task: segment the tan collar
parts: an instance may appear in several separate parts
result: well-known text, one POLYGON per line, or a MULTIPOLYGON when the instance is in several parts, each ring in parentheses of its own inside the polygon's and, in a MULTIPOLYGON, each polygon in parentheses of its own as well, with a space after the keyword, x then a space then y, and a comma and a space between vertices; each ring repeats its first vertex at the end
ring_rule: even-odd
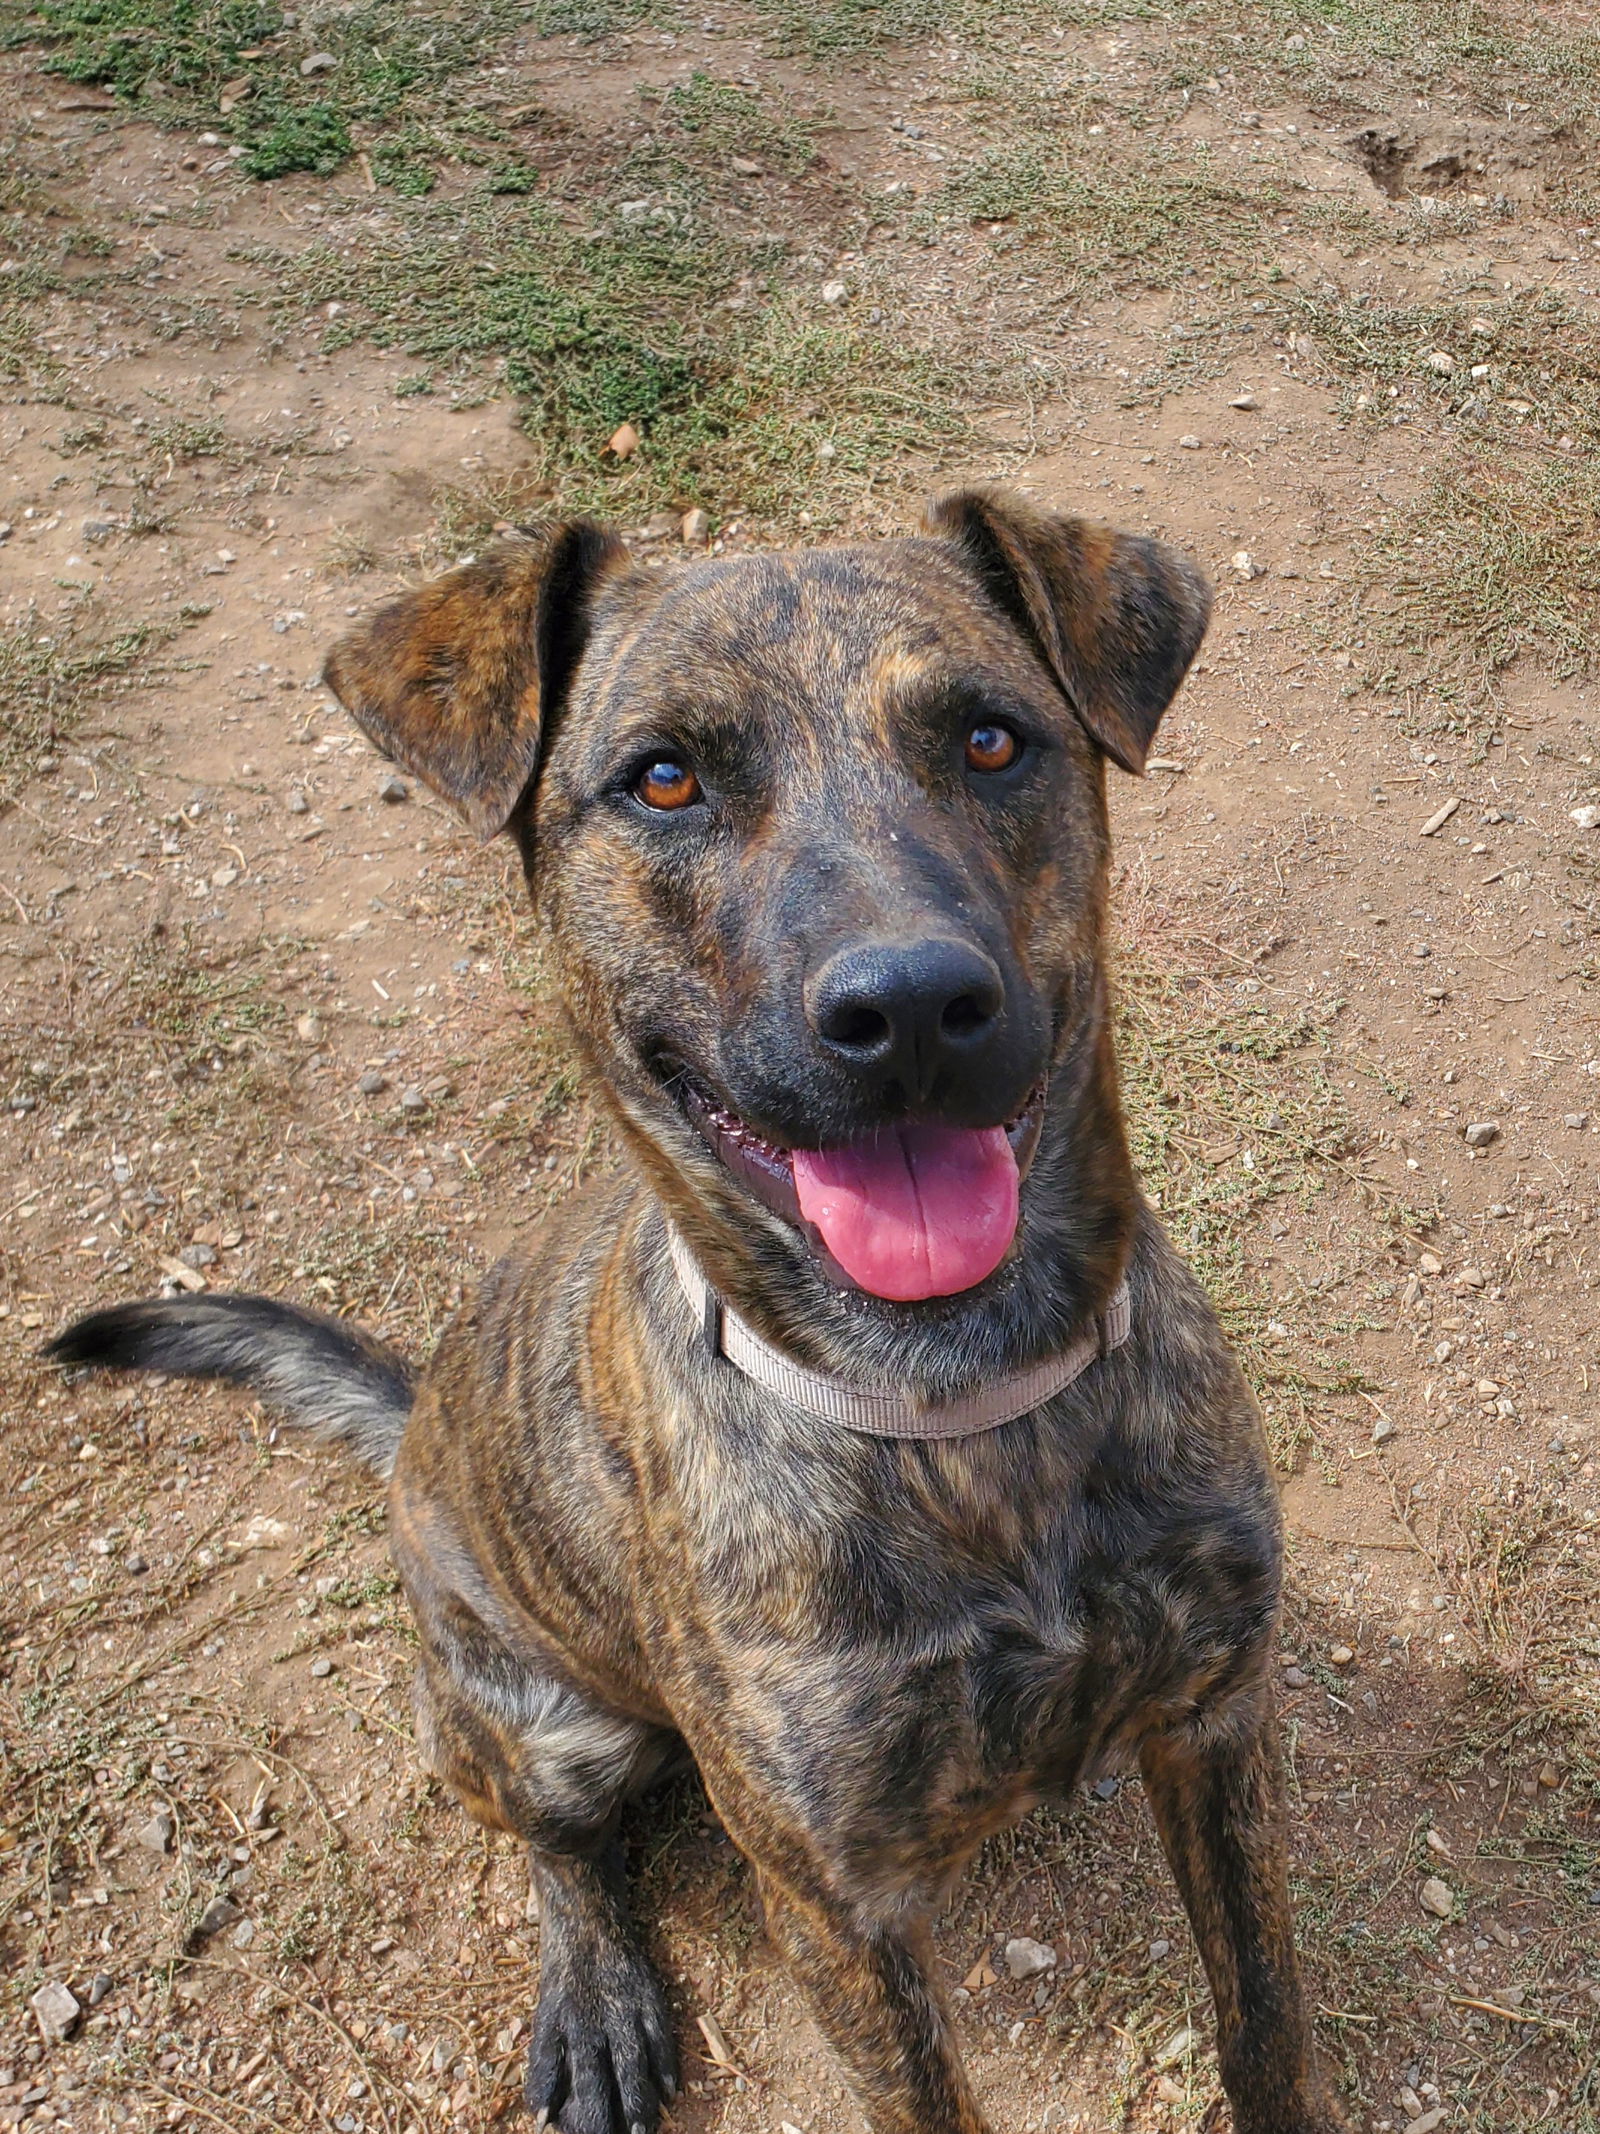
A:
POLYGON ((923 1403, 893 1391, 859 1387, 798 1364, 762 1337, 712 1290, 675 1227, 667 1224, 673 1266, 711 1357, 721 1358, 778 1398, 819 1418, 860 1433, 900 1440, 939 1440, 983 1433, 1033 1410, 1065 1390, 1094 1362, 1127 1341, 1132 1311, 1126 1282, 1121 1283, 1104 1311, 1079 1338, 1051 1359, 950 1401, 923 1403))

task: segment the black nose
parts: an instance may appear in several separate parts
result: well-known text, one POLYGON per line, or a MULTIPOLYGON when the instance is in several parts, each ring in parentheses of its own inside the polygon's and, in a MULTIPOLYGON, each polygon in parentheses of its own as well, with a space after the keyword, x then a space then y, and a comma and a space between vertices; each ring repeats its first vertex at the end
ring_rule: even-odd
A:
POLYGON ((969 1065, 998 1027, 1005 989, 997 965, 976 944, 937 937, 908 942, 867 941, 839 950, 808 982, 804 996, 808 1019, 820 1042, 839 1060, 885 1093, 895 1083, 906 1102, 927 1101, 947 1070, 969 1065))

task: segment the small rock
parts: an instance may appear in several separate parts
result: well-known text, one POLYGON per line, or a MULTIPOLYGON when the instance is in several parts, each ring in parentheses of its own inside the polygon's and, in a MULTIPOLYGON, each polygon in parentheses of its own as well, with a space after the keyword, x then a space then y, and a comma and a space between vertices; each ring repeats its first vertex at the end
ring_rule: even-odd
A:
POLYGON ((1586 1112, 1575 1112, 1564 1115, 1564 1125, 1567 1129, 1577 1131, 1585 1130, 1588 1126, 1589 1116, 1586 1112))
POLYGON ((218 1258, 217 1249, 208 1243, 197 1241, 183 1247, 176 1256, 182 1264, 194 1270, 201 1270, 215 1264, 218 1258))
POLYGON ((235 885, 239 879, 239 869, 232 866, 226 866, 213 872, 210 878, 211 886, 216 889, 226 889, 235 885))
POLYGON ((1241 550, 1234 553, 1231 558, 1231 567, 1236 576, 1245 581, 1252 581, 1266 574, 1263 568, 1248 550, 1241 550))
POLYGON ((703 509, 696 507, 684 513, 679 527, 680 539, 685 546, 698 547, 706 545, 710 532, 709 514, 703 509))
POLYGON ((1500 1134, 1499 1122, 1491 1121, 1470 1122, 1464 1129, 1463 1138, 1468 1146, 1474 1148, 1488 1147, 1500 1134))
POLYGON ((1161 2101, 1174 2105, 1181 2105, 1187 2101, 1187 2091, 1170 2076, 1163 2074, 1158 2079, 1155 2086, 1156 2095, 1161 2101))
POLYGON ((29 2003, 46 2045, 62 2044, 72 2034, 81 2014, 80 2004, 68 1987, 57 1981, 49 1981, 31 1996, 29 2003))
POLYGON ((88 1988, 87 1999, 89 2007, 98 2007, 108 1996, 114 1988, 115 1982, 111 1974, 99 1973, 93 1977, 88 1988))
POLYGON ((844 301, 848 293, 848 286, 844 281, 835 279, 824 283, 820 292, 823 303, 830 306, 838 305, 844 301))
POLYGON ((1297 1666, 1292 1666, 1284 1670, 1283 1677, 1284 1684, 1292 1689, 1303 1689, 1311 1686, 1311 1678, 1304 1670, 1297 1666))
POLYGON ((1382 1444, 1394 1437, 1397 1433, 1396 1425, 1388 1417, 1380 1416, 1374 1424, 1371 1435, 1373 1444, 1382 1444))
POLYGON ((1245 389, 1231 398, 1229 405, 1235 409, 1244 410, 1253 410, 1259 407, 1259 402, 1255 394, 1250 389, 1245 389))
POLYGON ((310 1671, 313 1678, 322 1679, 330 1677, 334 1672, 334 1663, 324 1655, 312 1662, 310 1671))
POLYGON ((1343 1668, 1350 1666, 1356 1657, 1353 1649, 1344 1644, 1337 1644, 1330 1648, 1329 1658, 1332 1665, 1343 1668))
POLYGON ((225 1896, 218 1895, 206 1906, 195 1926, 194 1933, 201 1938, 208 1938, 234 1925, 241 1917, 240 1908, 225 1896))
POLYGON ((167 1810, 162 1809, 155 1812, 145 1824, 135 1833, 135 1842, 141 1846, 162 1855, 170 1850, 175 1836, 175 1820, 167 1810))
POLYGON ((1537 1775, 1539 1785, 1547 1789, 1557 1789, 1561 1782, 1561 1774, 1553 1763, 1547 1762, 1541 1766, 1537 1775))
POLYGON ((1429 369, 1438 374, 1445 375, 1453 373, 1457 367, 1455 358, 1448 351, 1436 350, 1429 353, 1427 363, 1429 369))
POLYGON ((1454 1917, 1455 1907, 1453 1894, 1447 1884, 1437 1877, 1429 1877, 1420 1887, 1418 1900, 1422 1909, 1443 1921, 1454 1917))
POLYGON ((1171 1952, 1171 1942, 1166 1939, 1158 1939, 1150 1943, 1148 1952, 1151 1962, 1157 1962, 1164 1960, 1171 1952))
POLYGON ((763 175, 763 167, 759 162, 747 157, 736 155, 730 158, 730 166, 735 174, 750 177, 763 175))
POLYGON ((1570 811, 1573 822, 1582 829, 1589 830, 1600 827, 1600 806, 1592 805, 1583 805, 1570 811))
POLYGON ((241 1951, 247 1950, 253 1942, 256 1932, 255 1923, 248 1918, 241 1920, 233 1930, 230 1939, 233 1947, 241 1951))
POLYGON ((1421 2097, 1407 2084, 1398 2091, 1396 2101, 1405 2112, 1408 2119, 1421 2116, 1425 2108, 1421 2097))
POLYGON ((1425 837, 1432 837, 1453 817, 1460 807, 1459 797, 1453 797, 1448 800, 1422 825, 1418 834, 1425 837))
POLYGON ((302 76, 307 78, 337 70, 339 61, 335 54, 319 50, 301 61, 299 70, 302 76))
POLYGON ((630 422, 622 422, 608 439, 607 448, 619 461, 631 458, 637 451, 641 442, 639 433, 630 422))
POLYGON ((1186 433, 1179 437, 1178 444, 1180 449, 1191 451, 1201 450, 1201 439, 1193 433, 1186 433))
POLYGON ((148 1571, 148 1560, 136 1550, 125 1555, 122 1560, 124 1569, 130 1574, 138 1575, 148 1571))
POLYGON ((1443 1263, 1436 1255, 1424 1249, 1419 1255, 1417 1263, 1418 1271, 1425 1276, 1436 1276, 1443 1272, 1443 1263))
POLYGON ((379 1070, 368 1070, 360 1076, 357 1086, 359 1094, 370 1096, 381 1094, 389 1087, 389 1078, 379 1070))
POLYGON ((1027 1937, 1017 1937, 1006 1942, 1003 1954, 1008 1973, 1013 1981, 1021 1982, 1054 1968, 1057 1963, 1057 1952, 1052 1946, 1027 1937))
POLYGON ((428 1100, 420 1088, 413 1086, 403 1090, 400 1100, 402 1110, 409 1113, 418 1114, 428 1110, 428 1100))
POLYGON ((1425 1835, 1428 1848, 1447 1859, 1453 1858, 1447 1842, 1438 1829, 1430 1828, 1425 1835))
POLYGON ((296 1035, 303 1042, 310 1045, 320 1044, 324 1035, 324 1025, 320 1016, 314 1013, 306 1013, 297 1018, 295 1024, 296 1035))
POLYGON ((406 781, 397 775, 390 775, 384 779, 378 790, 378 797, 382 802, 393 805, 403 803, 410 798, 410 788, 406 781))
POLYGON ((287 795, 286 806, 289 813, 296 815, 304 815, 310 811, 310 803, 305 793, 295 789, 287 795))
POLYGON ((1408 2122, 1402 2134, 1434 2134, 1444 2121, 1445 2116, 1444 2107, 1435 2107, 1415 2119, 1408 2122))
POLYGON ((1454 1287, 1459 1291, 1481 1289, 1486 1286, 1486 1279, 1482 1271, 1474 1267, 1466 1267, 1461 1270, 1454 1279, 1454 1287))
POLYGON ((1186 2026, 1175 2034, 1157 2055, 1155 2062, 1157 2069, 1164 2069, 1185 2058, 1193 2051, 1199 2042, 1197 2034, 1192 2028, 1186 2026))

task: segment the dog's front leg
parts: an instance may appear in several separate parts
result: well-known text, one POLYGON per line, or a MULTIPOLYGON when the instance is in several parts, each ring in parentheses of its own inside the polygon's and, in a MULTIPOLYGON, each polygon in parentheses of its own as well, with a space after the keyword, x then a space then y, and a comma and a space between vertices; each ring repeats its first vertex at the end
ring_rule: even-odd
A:
POLYGON ((1238 2134, 1341 2134, 1346 2122, 1320 2085, 1312 2063, 1309 2027, 1296 1964, 1287 1874, 1283 1781, 1277 1731, 1264 1689, 1252 1704, 1212 1730, 1154 1735, 1140 1754, 1143 1773, 1163 1842, 1198 1942, 1216 2005, 1220 2069, 1238 2134))
POLYGON ((791 1968, 816 2025, 840 2061, 873 2134, 987 2134, 987 2124, 977 2106, 957 2054, 949 2024, 931 1983, 927 1929, 920 1914, 908 1919, 875 1917, 807 1881, 804 1889, 756 1859, 769 1929, 791 1968))

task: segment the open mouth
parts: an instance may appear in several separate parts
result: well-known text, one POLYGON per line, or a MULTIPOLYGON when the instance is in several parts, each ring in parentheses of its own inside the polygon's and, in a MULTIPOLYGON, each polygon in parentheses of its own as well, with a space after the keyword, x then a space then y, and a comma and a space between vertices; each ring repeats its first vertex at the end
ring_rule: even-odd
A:
POLYGON ((919 1301, 969 1290, 995 1271, 1009 1252, 1018 1222, 1020 1185, 1037 1146, 1045 1101, 1044 1083, 1038 1085, 1010 1124, 981 1130, 911 1122, 890 1126, 868 1139, 819 1150, 784 1148, 757 1133, 690 1076, 679 1083, 685 1110, 721 1161, 767 1206, 804 1233, 833 1279, 891 1301, 919 1301))

